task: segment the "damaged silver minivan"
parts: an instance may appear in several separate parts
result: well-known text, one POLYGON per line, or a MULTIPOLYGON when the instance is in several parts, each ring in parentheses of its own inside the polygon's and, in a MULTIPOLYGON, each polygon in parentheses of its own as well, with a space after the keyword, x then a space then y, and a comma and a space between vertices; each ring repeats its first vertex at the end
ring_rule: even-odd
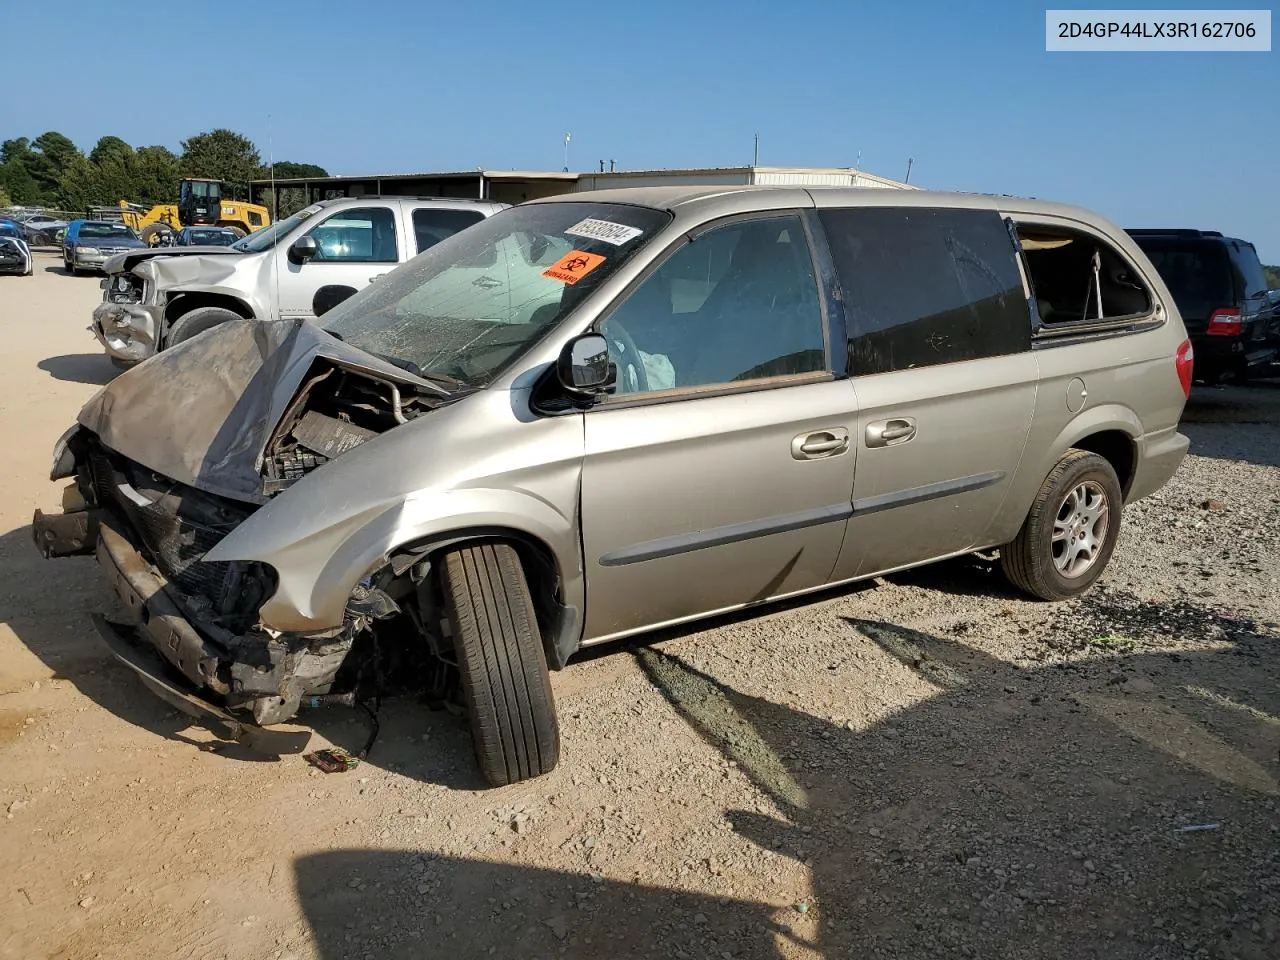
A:
POLYGON ((538 776, 557 764, 559 733, 549 676, 584 646, 975 551, 997 548, 1008 579, 1031 595, 1056 601, 1081 594, 1100 576, 1115 546, 1123 505, 1155 492, 1175 472, 1189 445, 1176 428, 1191 385, 1191 349, 1172 298, 1141 250, 1116 226, 1080 208, 1002 197, 849 189, 659 187, 565 195, 511 207, 433 247, 314 322, 225 323, 121 375, 89 402, 55 450, 52 478, 72 478, 61 515, 35 514, 34 539, 47 556, 94 552, 137 622, 96 622, 112 650, 169 700, 246 735, 326 698, 360 696, 400 661, 418 660, 430 683, 453 683, 467 709, 481 770, 493 785, 538 776))

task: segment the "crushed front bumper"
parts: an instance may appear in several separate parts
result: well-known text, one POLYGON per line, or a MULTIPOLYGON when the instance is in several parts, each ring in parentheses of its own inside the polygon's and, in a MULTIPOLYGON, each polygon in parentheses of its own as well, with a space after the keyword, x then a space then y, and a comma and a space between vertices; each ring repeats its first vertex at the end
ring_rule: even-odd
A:
POLYGON ((104 301, 94 310, 90 330, 103 346, 109 356, 128 363, 138 363, 156 353, 156 335, 160 327, 163 307, 159 305, 147 305, 139 303, 119 303, 104 301))
POLYGON ((241 743, 264 754, 301 753, 310 739, 310 732, 271 730, 243 722, 174 680, 153 647, 138 636, 138 631, 129 625, 114 623, 99 615, 93 615, 93 622, 100 636, 117 660, 134 671, 146 687, 164 701, 225 739, 241 743))
POLYGON ((168 584, 126 536, 118 519, 100 508, 75 509, 73 496, 67 514, 34 513, 32 532, 37 547, 47 558, 93 553, 136 624, 117 624, 95 617, 95 626, 115 656, 140 675, 149 688, 174 706, 201 720, 221 735, 287 753, 288 735, 269 736, 262 726, 290 719, 307 700, 329 698, 330 688, 350 648, 351 638, 281 638, 264 636, 228 636, 226 645, 204 638, 170 594, 168 584))

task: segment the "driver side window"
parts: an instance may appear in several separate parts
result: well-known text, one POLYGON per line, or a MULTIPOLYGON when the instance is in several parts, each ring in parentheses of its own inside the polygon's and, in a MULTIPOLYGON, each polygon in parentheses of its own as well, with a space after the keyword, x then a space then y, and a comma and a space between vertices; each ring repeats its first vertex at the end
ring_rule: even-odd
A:
POLYGON ((615 396, 740 382, 826 370, 822 317, 816 279, 802 221, 795 215, 737 222, 704 233, 677 250, 611 313, 599 329, 609 342, 611 358, 619 367, 615 396))
POLYGON ((395 263, 398 259, 395 216, 388 207, 349 208, 334 214, 309 233, 317 242, 319 249, 314 262, 327 262, 395 263))

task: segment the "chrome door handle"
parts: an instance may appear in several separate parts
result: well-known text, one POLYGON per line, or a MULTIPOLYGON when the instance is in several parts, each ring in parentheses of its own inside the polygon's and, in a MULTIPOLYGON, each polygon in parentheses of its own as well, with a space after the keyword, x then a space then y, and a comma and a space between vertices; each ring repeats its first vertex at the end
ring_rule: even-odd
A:
POLYGON ((849 434, 845 428, 832 428, 794 437, 791 443, 791 452, 794 459, 801 460, 810 460, 839 455, 845 452, 849 445, 849 434))
POLYGON ((871 447, 882 447, 907 442, 916 435, 916 421, 911 418, 895 418, 870 424, 866 427, 866 446, 871 447))

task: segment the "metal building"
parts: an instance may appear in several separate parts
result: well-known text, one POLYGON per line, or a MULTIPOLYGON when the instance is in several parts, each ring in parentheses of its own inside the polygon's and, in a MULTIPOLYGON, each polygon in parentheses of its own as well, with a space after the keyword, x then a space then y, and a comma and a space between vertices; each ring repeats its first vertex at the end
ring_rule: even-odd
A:
POLYGON ((270 203, 271 191, 303 191, 303 202, 290 205, 294 208, 312 202, 337 197, 384 195, 477 198, 513 204, 536 198, 586 190, 666 184, 731 185, 860 186, 878 188, 915 189, 916 187, 851 168, 822 168, 745 166, 737 167, 597 172, 561 172, 478 170, 473 171, 294 178, 255 180, 250 184, 254 201, 270 203))

